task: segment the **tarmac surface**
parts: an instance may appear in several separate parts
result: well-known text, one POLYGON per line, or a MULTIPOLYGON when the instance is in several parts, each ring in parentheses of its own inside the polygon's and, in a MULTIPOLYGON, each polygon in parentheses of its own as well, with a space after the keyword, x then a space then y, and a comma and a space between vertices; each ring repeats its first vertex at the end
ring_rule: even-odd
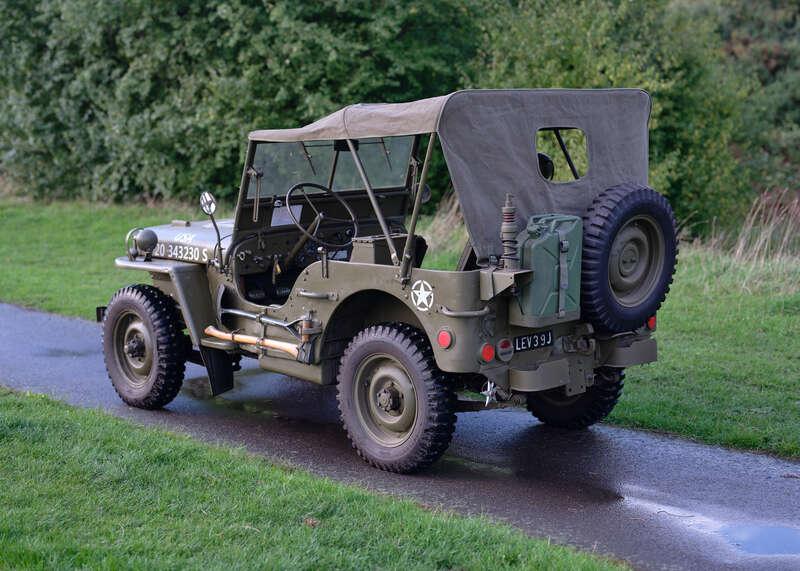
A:
POLYGON ((145 424, 165 427, 207 441, 240 445, 275 462, 296 466, 341 481, 468 514, 481 514, 513 524, 530 534, 624 560, 637 569, 800 569, 800 463, 709 446, 647 432, 604 426, 580 432, 564 432, 540 425, 524 410, 504 409, 473 413, 460 413, 452 445, 443 459, 422 474, 407 476, 385 473, 370 467, 357 458, 338 422, 334 387, 323 387, 250 368, 238 373, 235 390, 210 399, 204 369, 189 364, 183 391, 165 410, 152 412, 129 408, 116 396, 104 369, 98 324, 0 304, 0 383, 14 389, 48 394, 77 406, 96 408, 145 424))

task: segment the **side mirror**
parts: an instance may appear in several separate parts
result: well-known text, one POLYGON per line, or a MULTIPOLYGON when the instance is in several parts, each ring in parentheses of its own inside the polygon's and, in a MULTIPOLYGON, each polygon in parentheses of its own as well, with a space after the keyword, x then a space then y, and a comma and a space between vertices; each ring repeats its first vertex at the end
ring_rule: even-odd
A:
POLYGON ((200 205, 203 212, 208 216, 213 216, 216 210, 217 206, 216 200, 210 192, 205 191, 200 194, 200 205))
POLYGON ((210 192, 205 191, 200 194, 200 203, 201 209, 206 215, 210 217, 212 223, 215 231, 217 240, 216 251, 216 261, 211 261, 210 263, 215 264, 218 269, 222 270, 223 263, 221 241, 221 236, 214 214, 217 208, 216 200, 210 192))

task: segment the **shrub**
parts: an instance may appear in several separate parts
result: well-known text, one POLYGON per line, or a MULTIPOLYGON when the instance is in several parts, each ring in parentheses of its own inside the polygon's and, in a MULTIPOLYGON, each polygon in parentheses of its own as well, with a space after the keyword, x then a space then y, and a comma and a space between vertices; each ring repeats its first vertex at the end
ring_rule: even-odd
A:
POLYGON ((199 190, 212 190, 222 198, 231 196, 238 185, 246 133, 253 128, 292 126, 314 119, 345 104, 360 101, 402 101, 455 90, 480 41, 473 4, 456 0, 391 2, 325 0, 318 2, 228 0, 153 2, 146 0, 64 0, 33 3, 0 0, 0 169, 35 196, 53 198, 81 196, 96 199, 146 197, 194 197, 199 190))
POLYGON ((727 65, 714 18, 697 19, 690 8, 660 0, 632 2, 613 0, 590 0, 580 3, 555 0, 538 0, 515 3, 497 2, 497 18, 487 21, 485 48, 473 70, 472 83, 487 87, 643 87, 654 97, 651 118, 651 184, 669 197, 680 218, 689 221, 699 230, 707 229, 715 218, 731 220, 746 212, 749 199, 747 181, 738 167, 732 146, 741 127, 740 118, 749 83, 727 65))
POLYGON ((762 189, 790 188, 797 189, 800 185, 800 5, 796 2, 752 2, 744 0, 705 0, 708 4, 705 9, 716 13, 720 21, 720 31, 730 58, 743 70, 756 78, 759 88, 752 93, 744 112, 745 137, 753 143, 752 152, 741 158, 756 174, 755 184, 762 189))

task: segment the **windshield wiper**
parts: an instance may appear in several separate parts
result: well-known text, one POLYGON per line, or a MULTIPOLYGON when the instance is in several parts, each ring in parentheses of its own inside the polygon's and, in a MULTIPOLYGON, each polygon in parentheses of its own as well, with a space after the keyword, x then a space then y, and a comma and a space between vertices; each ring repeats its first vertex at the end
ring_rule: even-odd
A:
POLYGON ((263 170, 255 167, 251 165, 247 171, 247 175, 252 178, 252 177, 256 177, 256 190, 254 202, 253 215, 253 222, 258 222, 260 198, 261 192, 261 180, 263 176, 263 170))
POLYGON ((316 171, 312 161, 312 156, 310 155, 304 142, 300 141, 299 143, 302 149, 304 155, 309 164, 313 175, 316 176, 316 171))
POLYGON ((388 165, 390 171, 392 171, 392 167, 389 155, 389 152, 385 144, 384 138, 380 136, 379 141, 379 143, 381 146, 388 165))

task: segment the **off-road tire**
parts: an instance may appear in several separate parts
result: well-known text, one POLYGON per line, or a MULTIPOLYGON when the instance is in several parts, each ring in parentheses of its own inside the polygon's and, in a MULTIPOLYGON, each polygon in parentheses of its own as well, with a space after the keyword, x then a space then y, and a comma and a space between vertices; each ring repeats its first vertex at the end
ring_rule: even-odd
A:
POLYGON ((602 367, 595 370, 595 384, 587 388, 586 392, 570 397, 565 395, 563 387, 556 388, 541 392, 529 393, 527 401, 527 409, 540 421, 551 426, 568 429, 584 429, 606 418, 617 403, 622 393, 624 382, 624 370, 618 368, 602 367))
POLYGON ((347 346, 341 358, 338 375, 338 392, 337 397, 341 420, 352 446, 363 459, 372 465, 386 471, 401 473, 410 473, 430 465, 442 455, 450 443, 456 422, 456 395, 448 377, 436 366, 432 349, 426 336, 416 328, 400 323, 374 325, 360 331, 347 346), (376 355, 387 355, 396 360, 407 372, 413 387, 416 398, 416 416, 406 440, 395 446, 384 445, 373 436, 360 418, 356 403, 356 390, 357 376, 363 364, 376 355))
MULTIPOLYGON (((623 184, 604 191, 595 198, 583 217, 584 236, 583 241, 581 290, 581 316, 601 333, 616 333, 635 330, 655 314, 665 299, 670 287, 675 269, 678 248, 675 217, 667 199, 651 188, 634 184, 623 184), (622 269, 614 269, 612 252, 618 233, 628 232, 630 227, 640 223, 653 235, 647 257, 654 265, 645 269, 639 294, 642 299, 625 300, 612 284, 616 280, 626 280, 621 275, 622 269)), ((623 267, 622 254, 617 252, 618 267, 623 267)), ((634 246, 635 265, 641 263, 634 246)), ((635 275, 639 267, 634 265, 630 271, 635 275)))
POLYGON ((158 409, 172 401, 180 391, 184 377, 187 352, 186 336, 183 332, 183 323, 174 301, 158 289, 149 285, 140 284, 124 287, 115 293, 106 310, 102 326, 103 344, 106 369, 117 394, 128 405, 145 409, 158 409), (132 315, 138 316, 152 343, 151 364, 145 378, 138 380, 128 374, 115 345, 115 330, 120 319, 127 318, 132 315))

